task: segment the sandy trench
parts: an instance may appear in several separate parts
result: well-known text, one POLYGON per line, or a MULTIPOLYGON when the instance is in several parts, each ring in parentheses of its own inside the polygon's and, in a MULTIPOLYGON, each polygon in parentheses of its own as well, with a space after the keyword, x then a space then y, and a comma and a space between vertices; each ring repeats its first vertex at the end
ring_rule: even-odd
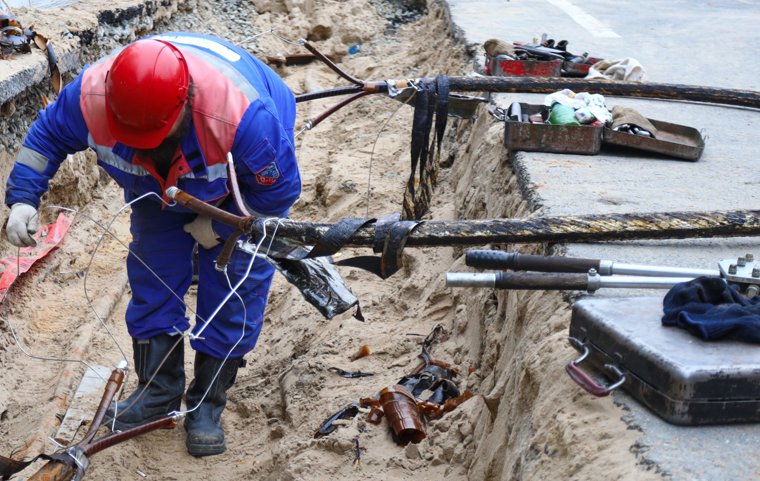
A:
MULTIPOLYGON (((183 429, 153 433, 96 455, 85 479, 376 480, 488 480, 601 479, 641 480, 661 478, 635 452, 637 433, 620 420, 625 413, 609 400, 595 400, 582 393, 564 374, 562 365, 576 353, 565 342, 569 311, 561 296, 543 293, 520 294, 446 289, 443 273, 463 267, 461 248, 406 249, 404 270, 384 281, 360 270, 340 269, 347 283, 360 300, 366 322, 361 323, 347 313, 327 322, 280 275, 276 279, 259 342, 230 392, 224 418, 228 448, 224 455, 199 460, 185 453, 183 429), (476 397, 428 426, 428 438, 418 445, 395 445, 385 425, 371 426, 359 418, 319 441, 312 438, 321 421, 340 407, 393 383, 416 366, 420 339, 439 323, 447 330, 444 340, 432 348, 434 357, 454 364, 463 374, 459 386, 474 391, 476 397), (331 366, 377 373, 374 377, 346 380, 327 371, 331 366), (352 363, 348 357, 366 343, 373 354, 352 363), (364 448, 359 469, 352 466, 356 436, 364 448)), ((3 305, 0 328, 0 453, 9 454, 42 425, 62 414, 66 399, 53 399, 68 375, 78 379, 84 369, 80 365, 38 360, 23 354, 15 345, 7 324, 14 325, 23 344, 36 356, 69 358, 80 349, 87 362, 113 367, 121 356, 90 307, 91 303, 131 358, 131 344, 122 320, 128 294, 125 283, 123 243, 129 242, 128 216, 122 212, 112 225, 115 238, 105 237, 89 218, 108 223, 122 206, 119 188, 99 175, 92 158, 66 163, 46 201, 83 210, 60 250, 15 287, 3 305)), ((308 37, 352 74, 371 79, 466 73, 472 66, 466 48, 455 36, 444 5, 430 2, 425 15, 389 21, 402 10, 382 2, 259 0, 252 2, 189 2, 169 22, 156 23, 156 30, 194 30, 215 34, 245 46, 258 55, 280 55, 302 51, 287 40, 308 37), (362 47, 355 55, 346 52, 353 43, 362 47)), ((412 109, 387 98, 367 97, 296 138, 304 192, 290 215, 296 219, 331 222, 347 216, 382 215, 398 211, 408 170, 412 109)), ((482 110, 478 121, 450 124, 443 158, 454 160, 441 173, 429 218, 442 219, 530 216, 501 143, 501 127, 482 110)), ((284 67, 279 72, 296 93, 344 84, 322 65, 284 67)), ((305 121, 332 103, 328 100, 299 105, 297 132, 305 121)), ((185 372, 192 373, 192 357, 188 348, 185 372)), ((525 251, 540 252, 543 246, 520 246, 525 251)), ((13 251, 3 240, 2 255, 13 251)), ((193 306, 193 290, 186 299, 193 306)))

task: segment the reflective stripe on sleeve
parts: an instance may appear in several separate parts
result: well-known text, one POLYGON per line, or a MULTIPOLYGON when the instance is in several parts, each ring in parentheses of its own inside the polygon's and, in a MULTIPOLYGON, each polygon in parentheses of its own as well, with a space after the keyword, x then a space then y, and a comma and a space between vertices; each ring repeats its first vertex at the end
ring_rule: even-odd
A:
POLYGON ((16 158, 16 162, 27 166, 39 173, 43 173, 47 168, 49 161, 47 157, 40 153, 27 147, 22 146, 16 158))

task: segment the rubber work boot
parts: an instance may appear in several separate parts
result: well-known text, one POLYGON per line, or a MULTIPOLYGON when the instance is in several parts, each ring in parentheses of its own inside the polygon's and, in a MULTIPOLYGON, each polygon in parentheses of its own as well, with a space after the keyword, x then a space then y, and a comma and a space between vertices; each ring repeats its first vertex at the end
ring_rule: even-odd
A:
POLYGON ((227 398, 226 392, 234 383, 238 369, 244 363, 243 358, 222 360, 213 358, 201 352, 196 352, 194 371, 196 376, 189 386, 186 398, 187 413, 184 426, 187 433, 186 444, 189 454, 197 457, 221 454, 226 450, 224 431, 221 426, 221 415, 225 407, 227 398))
MULTIPOLYGON (((165 417, 168 413, 179 410, 181 406, 181 399, 185 386, 184 359, 184 338, 163 334, 147 339, 133 339, 134 363, 139 385, 127 398, 116 403, 116 419, 114 429, 122 431, 165 417), (149 382, 155 372, 155 377, 149 382), (161 364, 166 356, 165 363, 161 364)), ((104 424, 110 427, 114 412, 114 402, 106 412, 104 424)))

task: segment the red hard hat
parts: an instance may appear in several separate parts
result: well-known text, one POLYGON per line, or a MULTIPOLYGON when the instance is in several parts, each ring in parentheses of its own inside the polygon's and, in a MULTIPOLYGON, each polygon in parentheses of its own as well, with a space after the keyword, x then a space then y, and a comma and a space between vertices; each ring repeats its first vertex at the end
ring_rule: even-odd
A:
POLYGON ((187 99, 190 79, 187 64, 181 52, 172 44, 159 40, 145 38, 126 47, 115 59, 106 77, 106 109, 108 124, 111 134, 120 142, 128 146, 140 149, 150 149, 159 146, 176 122, 187 99))

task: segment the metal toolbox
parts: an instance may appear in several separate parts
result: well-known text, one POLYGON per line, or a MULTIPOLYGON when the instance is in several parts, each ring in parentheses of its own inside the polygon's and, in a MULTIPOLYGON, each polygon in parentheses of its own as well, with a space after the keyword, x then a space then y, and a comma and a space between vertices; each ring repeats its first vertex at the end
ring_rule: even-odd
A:
POLYGON ((640 297, 632 298, 582 299, 574 304, 570 325, 570 341, 581 353, 581 357, 568 363, 566 368, 571 377, 593 395, 603 396, 619 386, 665 420, 673 424, 694 425, 748 422, 760 421, 760 349, 757 345, 733 341, 705 342, 681 329, 661 326, 662 308, 662 297, 640 297), (587 363, 614 380, 610 385, 600 384, 582 368, 587 363))
MULTIPOLYGON (((535 151, 559 153, 597 154, 604 144, 650 152, 679 159, 695 161, 700 158, 704 149, 704 141, 699 131, 694 128, 653 119, 649 119, 658 130, 658 139, 650 138, 613 130, 599 126, 583 125, 579 126, 567 125, 553 125, 513 120, 505 118, 505 146, 511 150, 535 151)), ((520 103, 523 116, 541 115, 544 119, 548 118, 548 106, 520 103)))

